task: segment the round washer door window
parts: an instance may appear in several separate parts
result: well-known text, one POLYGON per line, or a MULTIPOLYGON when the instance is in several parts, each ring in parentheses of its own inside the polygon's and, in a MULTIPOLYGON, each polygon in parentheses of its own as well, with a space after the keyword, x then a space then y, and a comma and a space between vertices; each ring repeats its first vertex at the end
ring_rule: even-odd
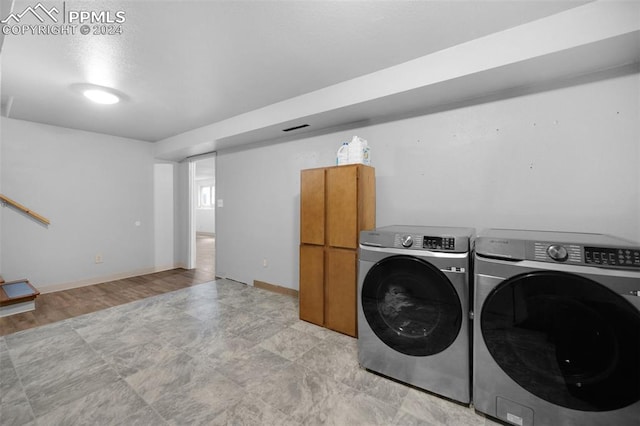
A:
POLYGON ((515 276, 503 282, 490 293, 483 306, 481 316, 482 336, 490 353, 505 373, 527 391, 553 404, 580 411, 608 411, 623 408, 640 400, 640 312, 620 295, 589 279, 568 273, 542 271, 515 276))
POLYGON ((408 256, 393 256, 376 263, 368 272, 363 283, 361 295, 361 303, 367 322, 377 336, 391 348, 406 355, 419 356, 427 356, 439 353, 451 345, 460 331, 462 320, 462 307, 453 285, 439 269, 427 262, 417 258, 408 256))

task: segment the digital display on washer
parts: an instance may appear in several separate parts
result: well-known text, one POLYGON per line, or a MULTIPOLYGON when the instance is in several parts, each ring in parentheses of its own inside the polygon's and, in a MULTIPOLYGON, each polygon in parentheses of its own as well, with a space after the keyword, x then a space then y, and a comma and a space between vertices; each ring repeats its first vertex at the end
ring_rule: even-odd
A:
POLYGON ((640 250, 624 248, 608 248, 588 247, 584 247, 585 261, 588 264, 592 264, 614 266, 636 267, 640 268, 640 250))
POLYGON ((438 237, 424 236, 423 241, 423 248, 431 249, 448 250, 455 250, 455 237, 438 237))

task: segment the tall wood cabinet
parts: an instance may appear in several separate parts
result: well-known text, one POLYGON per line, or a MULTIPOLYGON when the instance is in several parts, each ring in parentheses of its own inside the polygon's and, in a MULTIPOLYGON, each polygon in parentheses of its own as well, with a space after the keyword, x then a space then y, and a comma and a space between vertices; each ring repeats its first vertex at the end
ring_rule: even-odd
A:
POLYGON ((300 220, 300 274, 299 291, 300 318, 351 336, 357 336, 357 251, 360 230, 375 229, 375 175, 374 168, 358 164, 305 170, 301 171, 300 220))

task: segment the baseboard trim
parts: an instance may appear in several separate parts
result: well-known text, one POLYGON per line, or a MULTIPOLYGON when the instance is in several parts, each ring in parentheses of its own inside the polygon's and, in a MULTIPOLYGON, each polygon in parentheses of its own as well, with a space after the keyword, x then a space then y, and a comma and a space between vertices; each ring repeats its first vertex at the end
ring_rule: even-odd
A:
POLYGON ((254 287, 270 291, 281 294, 288 295, 294 297, 298 297, 299 293, 298 290, 267 283, 262 281, 254 280, 253 283, 254 287))
POLYGON ((182 264, 175 264, 177 265, 149 268, 145 268, 133 271, 105 276, 96 277, 84 280, 55 284, 47 286, 38 286, 38 290, 43 294, 73 289, 123 279, 135 277, 137 276, 160 272, 179 268, 186 269, 182 264))

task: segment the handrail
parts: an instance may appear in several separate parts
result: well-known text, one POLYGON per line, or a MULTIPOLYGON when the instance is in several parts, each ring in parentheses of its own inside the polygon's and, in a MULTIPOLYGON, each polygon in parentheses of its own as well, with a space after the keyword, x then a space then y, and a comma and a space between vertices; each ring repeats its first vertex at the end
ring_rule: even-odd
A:
POLYGON ((32 211, 26 207, 15 201, 1 194, 0 195, 0 199, 3 204, 8 204, 18 209, 47 225, 51 222, 46 218, 32 211))

